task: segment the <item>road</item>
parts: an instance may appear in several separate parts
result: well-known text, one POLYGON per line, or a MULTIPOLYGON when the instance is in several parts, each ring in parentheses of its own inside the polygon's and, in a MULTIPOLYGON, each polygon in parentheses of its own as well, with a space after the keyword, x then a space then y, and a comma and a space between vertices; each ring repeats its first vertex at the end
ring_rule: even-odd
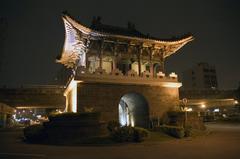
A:
POLYGON ((208 124, 207 126, 211 132, 209 135, 192 138, 180 139, 158 142, 151 142, 136 144, 132 144, 108 146, 53 146, 45 145, 29 144, 23 143, 20 137, 19 138, 20 133, 12 131, 11 132, 1 131, 0 134, 0 159, 10 159, 14 158, 21 159, 87 159, 133 159, 155 159, 153 158, 162 159, 216 159, 238 159, 240 154, 240 125, 222 124, 208 124))

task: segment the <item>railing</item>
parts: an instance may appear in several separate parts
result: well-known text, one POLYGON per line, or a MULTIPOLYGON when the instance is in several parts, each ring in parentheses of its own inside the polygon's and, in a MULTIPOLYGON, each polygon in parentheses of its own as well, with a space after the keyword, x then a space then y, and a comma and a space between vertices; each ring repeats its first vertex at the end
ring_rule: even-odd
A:
POLYGON ((118 69, 113 70, 111 73, 106 73, 105 69, 98 68, 94 73, 90 73, 85 67, 78 67, 76 71, 75 81, 76 80, 84 82, 93 82, 112 83, 126 84, 130 84, 155 85, 160 85, 169 86, 169 84, 174 87, 180 87, 182 83, 178 83, 178 78, 177 74, 173 73, 172 73, 167 76, 162 72, 157 73, 154 77, 149 71, 145 71, 139 76, 136 71, 132 70, 129 70, 125 75, 118 69), (172 83, 176 84, 173 86, 172 83))

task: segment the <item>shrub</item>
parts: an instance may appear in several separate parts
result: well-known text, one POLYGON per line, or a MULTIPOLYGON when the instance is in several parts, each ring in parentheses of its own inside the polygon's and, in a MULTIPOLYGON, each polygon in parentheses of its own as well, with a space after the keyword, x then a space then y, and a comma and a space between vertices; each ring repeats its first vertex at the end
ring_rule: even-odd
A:
POLYGON ((185 137, 189 137, 192 136, 192 127, 190 126, 186 126, 184 130, 185 136, 185 137))
POLYGON ((185 136, 185 132, 183 127, 174 126, 164 125, 161 127, 163 131, 164 132, 169 135, 177 138, 183 138, 185 136))
POLYGON ((133 137, 135 142, 140 142, 145 141, 143 140, 149 136, 149 132, 145 129, 144 128, 134 127, 134 136, 133 137))
POLYGON ((26 140, 31 142, 42 141, 45 137, 46 135, 44 131, 44 127, 41 125, 34 125, 24 128, 23 133, 24 131, 24 136, 26 140))
POLYGON ((145 129, 137 127, 126 126, 122 126, 122 128, 119 123, 115 121, 110 121, 107 126, 109 133, 110 131, 110 136, 112 139, 113 140, 117 142, 139 142, 144 141, 145 138, 149 136, 149 132, 145 129))
POLYGON ((110 137, 111 135, 112 140, 119 142, 128 142, 133 141, 133 137, 134 131, 133 127, 128 126, 125 126, 121 127, 117 128, 119 129, 113 130, 114 131, 110 132, 110 137))
POLYGON ((112 121, 108 122, 107 128, 110 133, 114 131, 115 130, 119 129, 120 127, 120 123, 116 121, 112 121))

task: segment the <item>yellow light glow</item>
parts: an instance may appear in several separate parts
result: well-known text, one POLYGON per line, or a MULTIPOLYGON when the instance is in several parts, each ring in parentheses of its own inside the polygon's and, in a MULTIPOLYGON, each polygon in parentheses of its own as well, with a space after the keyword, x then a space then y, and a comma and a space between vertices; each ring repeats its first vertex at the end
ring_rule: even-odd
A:
POLYGON ((233 102, 236 104, 238 104, 238 101, 236 100, 233 102))
POLYGON ((181 87, 182 85, 182 83, 168 82, 164 82, 163 85, 164 87, 177 88, 181 87))
POLYGON ((131 126, 134 127, 135 125, 133 117, 131 119, 131 126))
POLYGON ((202 103, 201 108, 206 108, 206 106, 207 105, 203 104, 202 103))
POLYGON ((66 95, 66 103, 65 112, 69 112, 67 111, 73 112, 77 112, 77 81, 76 81, 73 79, 72 79, 65 91, 64 94, 65 97, 66 95), (71 94, 71 101, 72 102, 68 101, 69 100, 67 96, 68 96, 70 92, 71 94), (68 109, 68 106, 70 102, 71 104, 70 109, 68 109))
POLYGON ((77 112, 77 84, 78 83, 74 82, 74 86, 72 90, 72 112, 77 112))
POLYGON ((192 108, 188 108, 187 107, 186 111, 190 112, 194 110, 192 108))

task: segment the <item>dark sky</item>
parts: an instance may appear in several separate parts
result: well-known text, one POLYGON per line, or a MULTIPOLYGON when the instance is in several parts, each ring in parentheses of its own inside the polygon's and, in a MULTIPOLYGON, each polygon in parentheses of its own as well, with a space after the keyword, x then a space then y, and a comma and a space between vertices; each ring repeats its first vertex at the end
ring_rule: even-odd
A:
POLYGON ((199 62, 206 62, 216 66, 219 84, 220 88, 228 89, 237 87, 240 80, 240 39, 240 1, 236 0, 201 0, 197 1, 193 0, 170 0, 166 1, 156 0, 131 0, 123 0, 119 1, 107 0, 86 0, 82 1, 78 0, 69 0, 63 1, 57 0, 39 1, 32 1, 7 0, 1 1, 0 8, 0 16, 7 18, 8 22, 8 33, 4 53, 4 57, 1 52, 2 69, 0 73, 0 85, 43 84, 50 83, 54 78, 61 65, 55 63, 55 58, 62 50, 64 38, 64 29, 61 17, 61 12, 66 10, 74 17, 83 23, 89 25, 93 16, 99 15, 103 18, 103 23, 121 26, 125 26, 128 21, 134 22, 137 28, 144 33, 148 33, 153 36, 161 38, 168 38, 190 32, 194 34, 195 40, 184 47, 176 54, 168 58, 166 67, 168 72, 174 71, 181 75, 181 72, 191 67, 199 62))

